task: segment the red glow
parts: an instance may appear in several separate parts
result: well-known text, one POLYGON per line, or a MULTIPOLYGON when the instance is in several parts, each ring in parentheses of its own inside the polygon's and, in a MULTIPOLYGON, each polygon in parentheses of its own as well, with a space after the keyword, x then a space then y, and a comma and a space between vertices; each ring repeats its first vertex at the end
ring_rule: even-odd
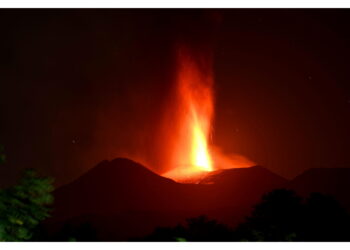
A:
POLYGON ((205 171, 212 171, 214 168, 208 145, 213 115, 213 79, 211 70, 204 73, 187 49, 182 48, 177 54, 178 64, 176 84, 176 101, 178 118, 180 122, 177 127, 177 136, 173 145, 171 160, 171 165, 174 166, 173 170, 164 175, 174 179, 188 178, 205 171))
POLYGON ((255 164, 244 157, 235 155, 234 158, 226 156, 217 149, 210 145, 210 138, 214 113, 214 104, 213 75, 210 56, 202 56, 196 59, 191 51, 183 47, 177 52, 177 71, 175 89, 173 102, 166 115, 168 119, 166 135, 170 141, 169 145, 171 153, 169 154, 171 170, 162 175, 178 181, 191 181, 211 171, 224 168, 241 167, 247 167, 255 164))

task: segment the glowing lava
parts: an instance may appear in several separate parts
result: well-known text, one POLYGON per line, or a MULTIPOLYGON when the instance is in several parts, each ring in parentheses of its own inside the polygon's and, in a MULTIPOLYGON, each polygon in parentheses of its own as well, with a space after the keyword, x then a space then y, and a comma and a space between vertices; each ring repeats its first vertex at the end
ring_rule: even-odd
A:
POLYGON ((175 134, 172 147, 171 162, 172 170, 163 175, 176 180, 189 179, 209 171, 214 170, 212 158, 209 149, 208 143, 210 136, 213 113, 214 102, 213 95, 213 80, 210 62, 207 58, 203 57, 199 59, 194 57, 185 47, 178 51, 177 58, 177 63, 176 94, 175 101, 176 107, 173 113, 173 131, 175 134))

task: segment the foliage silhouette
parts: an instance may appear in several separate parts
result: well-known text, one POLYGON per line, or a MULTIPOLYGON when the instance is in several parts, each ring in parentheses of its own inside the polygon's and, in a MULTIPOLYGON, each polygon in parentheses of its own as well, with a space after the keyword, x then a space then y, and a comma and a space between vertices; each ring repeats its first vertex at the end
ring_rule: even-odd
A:
POLYGON ((255 206, 251 215, 251 216, 246 219, 245 223, 241 224, 236 231, 236 236, 238 240, 247 241, 286 241, 293 240, 301 222, 300 220, 302 216, 303 206, 301 197, 297 196, 292 190, 278 189, 264 195, 261 202, 255 206))
POLYGON ((225 225, 218 223, 217 221, 209 219, 204 215, 194 218, 187 219, 185 225, 180 224, 172 228, 160 227, 155 229, 153 233, 141 240, 148 241, 225 241, 229 240, 232 236, 231 237, 232 230, 225 225))
POLYGON ((339 204, 335 198, 331 196, 318 193, 312 193, 308 198, 305 205, 304 216, 304 222, 301 227, 299 240, 306 241, 350 241, 350 217, 347 211, 339 204))
POLYGON ((1 190, 0 191, 0 241, 19 241, 30 240, 32 237, 35 229, 39 223, 50 216, 49 212, 51 210, 49 206, 53 201, 53 197, 51 193, 53 191, 52 178, 43 178, 38 176, 35 170, 31 169, 25 170, 22 178, 18 184, 14 186, 1 190))
POLYGON ((305 200, 297 196, 295 192, 290 190, 281 189, 275 190, 263 196, 262 202, 255 206, 251 216, 247 218, 245 222, 239 225, 235 231, 235 240, 246 241, 350 241, 349 219, 349 215, 333 197, 318 193, 313 193, 305 200))
POLYGON ((262 198, 261 202, 255 205, 251 214, 245 221, 233 230, 226 226, 204 216, 188 219, 185 225, 178 225, 172 228, 168 227, 156 228, 152 234, 140 240, 147 241, 254 241, 350 241, 350 229, 349 227, 350 217, 348 213, 337 201, 334 197, 318 193, 313 193, 304 199, 291 190, 283 189, 278 189, 265 194, 262 198))

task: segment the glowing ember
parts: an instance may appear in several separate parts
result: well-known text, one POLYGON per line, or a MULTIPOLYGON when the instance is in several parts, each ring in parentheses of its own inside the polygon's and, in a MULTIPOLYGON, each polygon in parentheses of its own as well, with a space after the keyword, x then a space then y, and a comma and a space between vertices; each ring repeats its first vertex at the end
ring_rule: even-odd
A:
POLYGON ((174 179, 187 179, 199 175, 204 171, 208 172, 213 170, 213 164, 208 145, 213 115, 213 89, 212 91, 213 81, 211 67, 208 67, 208 61, 203 60, 198 63, 187 50, 183 48, 178 51, 178 64, 176 86, 176 103, 177 107, 176 112, 177 117, 173 120, 179 119, 178 124, 174 123, 174 129, 176 133, 175 142, 173 143, 172 164, 174 169, 164 175, 174 179))

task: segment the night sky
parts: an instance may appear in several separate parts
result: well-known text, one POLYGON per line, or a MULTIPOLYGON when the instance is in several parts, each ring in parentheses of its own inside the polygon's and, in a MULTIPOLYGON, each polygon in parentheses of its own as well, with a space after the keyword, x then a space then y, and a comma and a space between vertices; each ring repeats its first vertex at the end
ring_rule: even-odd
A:
POLYGON ((152 10, 148 9, 132 10, 0 10, 1 37, 0 44, 0 144, 4 145, 8 161, 0 167, 0 181, 5 185, 16 179, 22 168, 33 167, 56 178, 58 185, 68 182, 103 160, 123 156, 140 161, 158 173, 162 173, 161 154, 162 144, 158 137, 160 119, 174 79, 174 44, 178 41, 184 41, 196 49, 211 47, 214 57, 215 99, 216 100, 213 142, 225 152, 241 154, 280 175, 291 178, 311 167, 350 167, 350 61, 350 10, 285 10, 279 9, 251 10, 152 10))

